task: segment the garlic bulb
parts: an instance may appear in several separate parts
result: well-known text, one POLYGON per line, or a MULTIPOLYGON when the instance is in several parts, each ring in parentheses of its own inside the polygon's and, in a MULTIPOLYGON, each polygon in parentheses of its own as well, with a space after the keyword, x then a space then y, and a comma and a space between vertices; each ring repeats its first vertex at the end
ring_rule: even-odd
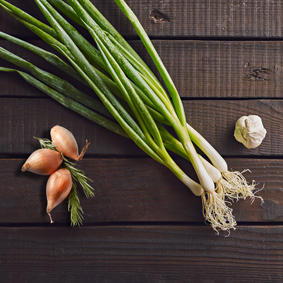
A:
POLYGON ((49 178, 47 182, 46 189, 47 202, 47 206, 46 210, 50 218, 51 223, 53 223, 50 212, 58 205, 64 200, 66 199, 70 192, 72 187, 72 179, 70 171, 66 169, 59 169, 59 170, 53 173, 49 178))
POLYGON ((262 123, 262 121, 260 117, 256 115, 251 115, 247 116, 242 117, 236 122, 234 134, 236 140, 244 144, 244 146, 248 148, 249 149, 258 147, 262 142, 265 137, 267 132, 262 123))
POLYGON ((73 135, 70 131, 63 127, 56 125, 58 126, 54 126, 51 130, 51 135, 52 143, 57 147, 55 148, 65 156, 75 160, 78 161, 82 159, 87 149, 89 144, 86 140, 86 145, 82 151, 80 155, 78 152, 78 146, 74 136, 73 135))
POLYGON ((28 171, 41 175, 49 175, 56 171, 61 164, 63 160, 61 154, 58 152, 53 150, 47 149, 38 149, 32 153, 21 168, 22 172, 28 171))

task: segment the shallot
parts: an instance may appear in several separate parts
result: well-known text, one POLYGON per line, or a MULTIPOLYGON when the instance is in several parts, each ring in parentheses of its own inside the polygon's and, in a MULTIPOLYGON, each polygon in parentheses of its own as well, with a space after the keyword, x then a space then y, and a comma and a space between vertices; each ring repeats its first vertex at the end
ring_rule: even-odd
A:
POLYGON ((31 154, 24 164, 21 169, 22 172, 28 171, 41 175, 49 175, 56 171, 59 167, 61 164, 63 160, 62 156, 59 152, 49 149, 38 149, 31 154))
POLYGON ((50 176, 47 182, 46 189, 47 202, 47 206, 46 210, 48 215, 49 215, 51 222, 52 224, 53 222, 50 212, 58 205, 64 200, 65 200, 70 193, 71 192, 72 184, 72 177, 70 171, 66 169, 59 169, 50 176))

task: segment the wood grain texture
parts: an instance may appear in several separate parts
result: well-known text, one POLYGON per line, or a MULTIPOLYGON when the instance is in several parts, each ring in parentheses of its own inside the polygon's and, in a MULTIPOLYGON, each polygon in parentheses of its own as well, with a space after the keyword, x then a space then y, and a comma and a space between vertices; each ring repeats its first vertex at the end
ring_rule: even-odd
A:
MULTIPOLYGON (((96 198, 87 199, 79 189, 79 194, 84 212, 84 224, 89 226, 93 223, 114 222, 196 222, 203 223, 200 198, 195 196, 166 168, 151 159, 139 159, 135 158, 123 159, 109 159, 98 158, 94 159, 84 159, 78 164, 78 168, 84 170, 87 176, 93 180, 92 185, 95 191, 96 198)), ((29 172, 23 173, 19 170, 24 163, 24 159, 7 160, 0 160, 1 175, 0 180, 1 184, 0 193, 0 225, 17 224, 49 224, 49 219, 45 211, 46 205, 45 187, 48 177, 35 175, 29 172)), ((283 187, 282 182, 283 170, 282 159, 277 160, 267 159, 227 159, 230 168, 241 171, 248 168, 252 171, 244 174, 249 183, 255 180, 257 184, 256 189, 265 189, 256 194, 264 199, 263 205, 258 198, 252 205, 250 199, 240 201, 233 204, 234 216, 238 222, 276 222, 283 221, 283 187)), ((70 221, 66 201, 52 211, 53 220, 58 224, 69 225, 70 221)), ((197 179, 191 165, 187 162, 178 160, 178 163, 185 172, 197 181, 197 179)))
MULTIPOLYGON (((208 1, 204 0, 168 0, 164 1, 152 0, 128 0, 127 3, 133 10, 149 35, 159 37, 169 36, 176 37, 247 37, 278 38, 282 37, 282 12, 283 6, 281 0, 248 0, 242 1, 232 0, 228 1, 222 0, 212 0, 208 1), (149 17, 152 9, 156 9, 167 16, 171 22, 153 24, 149 17)), ((100 0, 91 0, 102 13, 117 29, 122 35, 127 37, 136 36, 136 33, 126 18, 112 0, 98 1, 100 0)), ((28 30, 23 28, 5 12, 1 8, 0 13, 0 26, 4 29, 3 31, 26 37, 30 37, 34 36, 28 30)), ((17 6, 41 20, 45 20, 33 0, 9 0, 9 2, 17 6)))
POLYGON ((282 226, 274 227, 240 227, 228 237, 215 235, 208 227, 156 226, 100 226, 77 229, 65 228, 0 228, 1 265, 1 282, 19 281, 24 282, 110 282, 124 283, 131 282, 171 282, 191 282, 195 283, 213 282, 217 283, 228 282, 234 283, 239 282, 281 282, 283 275, 282 270, 283 250, 282 235, 283 230, 282 226))
MULTIPOLYGON (((191 101, 183 101, 188 122, 200 132, 222 155, 229 156, 283 156, 283 151, 282 128, 283 100, 237 100, 231 101, 227 100, 193 100, 191 101), (242 115, 258 115, 262 118, 264 126, 267 130, 267 135, 263 142, 258 148, 250 150, 246 149, 242 144, 236 141, 233 135, 235 123, 242 115)), ((132 141, 117 135, 109 131, 64 107, 53 100, 49 99, 7 98, 0 98, 0 154, 29 154, 38 146, 38 142, 32 137, 50 138, 49 132, 51 128, 57 124, 64 126, 72 132, 77 139, 80 149, 84 146, 86 138, 92 143, 88 150, 88 154, 105 155, 124 155, 128 156, 135 155, 145 155, 132 141)))
MULTIPOLYGON (((228 156, 227 160, 230 170, 250 169, 252 173, 244 173, 249 182, 256 181, 258 189, 265 188, 258 193, 264 200, 263 205, 258 198, 252 205, 250 200, 240 201, 231 205, 238 225, 228 238, 225 232, 216 237, 213 230, 203 222, 200 199, 196 197, 166 168, 149 158, 131 141, 111 133, 61 106, 26 83, 15 74, 0 73, 0 282, 114 282, 192 283, 282 282, 283 247, 282 243, 283 221, 283 165, 282 119, 283 115, 282 84, 282 51, 283 1, 279 0, 175 0, 126 0, 141 21, 171 75, 183 100, 188 121, 224 156, 228 156), (49 130, 58 123, 73 132, 81 149, 87 138, 92 142, 85 157, 78 165, 93 181, 96 197, 88 200, 80 190, 79 194, 84 211, 84 227, 71 229, 66 200, 51 213, 56 224, 50 225, 46 210, 45 186, 48 177, 20 171, 25 158, 39 146, 32 136, 49 138, 49 130), (247 150, 233 138, 234 124, 241 115, 255 114, 261 116, 267 135, 262 145, 254 150, 247 150), (156 24, 150 22, 149 15, 153 8, 169 17, 169 22, 156 24)), ((112 0, 91 0, 110 21, 128 40, 156 74, 156 70, 131 25, 112 0)), ((32 42, 51 50, 43 44, 29 31, 14 20, 0 8, 0 30, 32 42)), ((0 46, 10 50, 48 71, 63 75, 31 53, 1 39, 0 46)), ((46 21, 33 0, 8 0, 41 20, 46 21)), ((196 181, 196 176, 188 162, 175 157, 178 164, 196 181)), ((13 66, 0 59, 0 66, 13 66)), ((88 33, 79 27, 79 31, 89 39, 88 33)), ((90 93, 85 87, 75 84, 90 93)))
MULTIPOLYGON (((211 97, 218 98, 263 98, 282 97, 282 59, 283 43, 268 41, 263 42, 235 41, 199 41, 177 40, 155 40, 153 42, 176 86, 179 92, 181 97, 192 98, 207 98, 211 97)), ((132 44, 151 69, 155 69, 147 53, 142 47, 138 41, 133 41, 132 44)))
MULTIPOLYGON (((188 98, 275 98, 282 97, 283 87, 282 79, 283 73, 283 65, 282 61, 283 43, 271 41, 261 42, 254 41, 250 42, 214 41, 154 40, 153 42, 164 63, 172 77, 181 97, 188 98)), ((20 56, 41 68, 67 80, 87 93, 92 93, 88 89, 47 63, 41 58, 26 50, 4 40, 0 40, 0 46, 20 56)), ((0 83, 1 91, 0 96, 41 96, 38 92, 15 74, 0 73, 0 83)), ((151 59, 140 41, 129 41, 135 49, 159 78, 162 81, 151 59)), ((32 43, 53 52, 52 48, 35 39, 32 43)), ((3 66, 15 68, 15 65, 0 59, 0 66, 3 66)))

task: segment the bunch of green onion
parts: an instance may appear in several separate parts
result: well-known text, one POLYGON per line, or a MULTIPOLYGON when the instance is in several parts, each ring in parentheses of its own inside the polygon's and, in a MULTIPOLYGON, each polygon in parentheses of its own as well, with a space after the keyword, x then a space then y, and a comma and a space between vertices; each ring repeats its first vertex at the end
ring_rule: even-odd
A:
POLYGON ((56 55, 31 44, 1 32, 0 36, 37 54, 79 81, 87 85, 93 90, 97 97, 92 97, 82 92, 66 81, 39 68, 16 55, 0 47, 0 57, 13 63, 29 73, 13 69, 0 67, 0 71, 16 72, 27 81, 63 105, 102 126, 118 134, 131 139, 148 155, 171 170, 196 196, 200 196, 202 200, 204 218, 217 232, 219 229, 228 231, 236 226, 236 222, 232 214, 232 209, 227 206, 227 201, 250 198, 254 199, 254 184, 249 185, 240 172, 229 172, 226 162, 214 148, 194 129, 187 123, 181 99, 172 80, 150 40, 137 18, 132 11, 123 0, 114 0, 133 25, 157 68, 166 86, 166 90, 146 64, 126 41, 92 4, 89 0, 67 0, 68 4, 61 0, 34 0, 50 24, 46 25, 23 11, 4 0, 0 0, 0 6, 12 16, 23 24, 67 59, 70 65, 56 55), (199 184, 193 180, 182 171, 169 154, 168 150, 178 154, 191 162, 198 176, 199 184), (96 47, 90 44, 55 8, 72 20, 87 29, 89 33, 95 42, 96 47), (210 161, 197 154, 193 142, 205 154, 210 161), (172 127, 177 137, 175 137, 167 131, 168 126, 172 127))

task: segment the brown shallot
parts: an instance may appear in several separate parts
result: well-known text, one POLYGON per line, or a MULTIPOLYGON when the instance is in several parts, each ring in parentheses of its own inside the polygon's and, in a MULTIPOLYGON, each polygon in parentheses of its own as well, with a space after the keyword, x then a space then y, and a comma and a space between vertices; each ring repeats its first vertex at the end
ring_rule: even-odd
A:
POLYGON ((82 159, 87 149, 89 144, 86 140, 86 145, 82 151, 80 155, 78 152, 78 146, 75 138, 71 132, 65 128, 61 126, 57 125, 52 128, 50 133, 51 135, 52 143, 56 146, 56 150, 60 152, 65 156, 75 160, 78 161, 82 159))
POLYGON ((70 193, 72 188, 72 177, 70 171, 66 169, 59 169, 59 170, 53 173, 48 179, 46 187, 47 205, 46 211, 50 218, 51 223, 53 223, 53 221, 50 212, 58 205, 64 200, 65 200, 70 193))
POLYGON ((62 156, 59 152, 49 149, 38 149, 31 154, 24 164, 21 169, 22 172, 28 171, 41 175, 49 175, 56 171, 59 167, 61 164, 63 160, 62 156))

